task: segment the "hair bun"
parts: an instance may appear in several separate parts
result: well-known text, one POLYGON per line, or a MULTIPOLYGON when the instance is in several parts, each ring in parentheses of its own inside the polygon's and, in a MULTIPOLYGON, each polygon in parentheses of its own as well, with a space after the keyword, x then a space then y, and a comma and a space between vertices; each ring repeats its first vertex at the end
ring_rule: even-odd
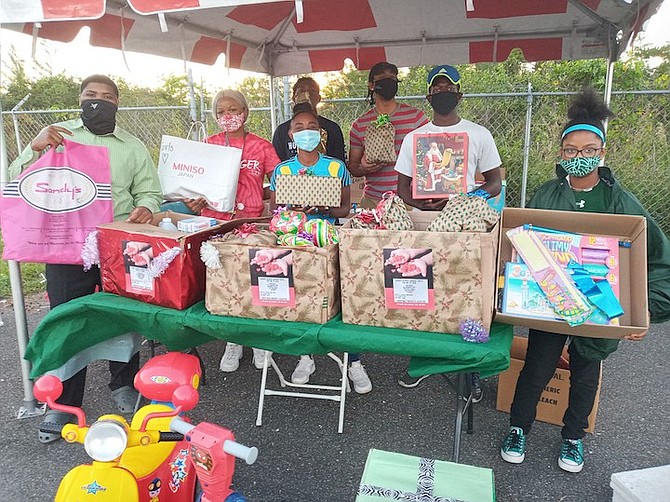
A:
POLYGON ((587 87, 574 97, 569 106, 567 114, 568 118, 571 123, 578 122, 589 122, 596 121, 601 122, 615 115, 612 112, 595 89, 591 87, 587 87))

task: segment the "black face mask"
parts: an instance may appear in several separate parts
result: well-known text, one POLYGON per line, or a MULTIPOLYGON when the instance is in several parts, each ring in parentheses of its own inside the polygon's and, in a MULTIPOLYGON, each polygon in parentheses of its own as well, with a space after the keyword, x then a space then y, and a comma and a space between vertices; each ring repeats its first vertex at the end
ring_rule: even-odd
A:
POLYGON ((117 110, 117 106, 109 101, 98 99, 88 99, 82 101, 81 106, 82 110, 81 117, 84 125, 95 135, 102 135, 112 133, 115 127, 115 118, 117 110))
POLYGON ((457 105, 460 99, 460 94, 455 92, 441 92, 441 93, 430 95, 430 103, 433 109, 437 114, 444 115, 448 115, 457 105))
POLYGON ((393 98, 397 94, 398 88, 398 80, 391 78, 387 78, 378 80, 374 84, 374 92, 383 98, 389 100, 393 98))

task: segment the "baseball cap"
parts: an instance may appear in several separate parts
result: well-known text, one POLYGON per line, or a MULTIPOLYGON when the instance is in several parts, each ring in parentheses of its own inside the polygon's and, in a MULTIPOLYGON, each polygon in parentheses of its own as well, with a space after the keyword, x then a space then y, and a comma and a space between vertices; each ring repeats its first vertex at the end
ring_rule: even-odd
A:
POLYGON ((458 71, 455 67, 448 65, 441 65, 435 67, 431 69, 427 77, 427 82, 429 90, 435 79, 439 77, 445 77, 449 79, 452 83, 456 85, 460 85, 461 81, 460 75, 458 71))

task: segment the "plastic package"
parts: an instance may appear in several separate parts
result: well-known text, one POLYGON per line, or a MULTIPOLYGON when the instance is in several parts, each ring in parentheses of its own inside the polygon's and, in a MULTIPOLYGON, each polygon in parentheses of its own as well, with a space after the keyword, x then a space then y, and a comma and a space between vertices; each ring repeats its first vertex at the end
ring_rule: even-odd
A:
POLYGON ((172 222, 171 218, 167 217, 164 217, 161 221, 158 226, 162 229, 168 231, 175 231, 175 232, 179 231, 177 227, 172 222))

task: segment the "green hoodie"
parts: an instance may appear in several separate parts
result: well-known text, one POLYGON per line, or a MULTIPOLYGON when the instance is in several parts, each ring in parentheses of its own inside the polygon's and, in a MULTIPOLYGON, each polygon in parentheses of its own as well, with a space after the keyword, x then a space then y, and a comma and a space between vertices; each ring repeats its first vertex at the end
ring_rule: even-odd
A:
MULTIPOLYGON (((636 198, 617 183, 609 167, 599 167, 600 180, 611 190, 610 203, 605 212, 612 214, 642 215, 647 219, 647 259, 649 308, 652 323, 659 323, 670 319, 670 242, 657 224, 636 198)), ((557 164, 556 169, 557 178, 542 185, 526 206, 530 208, 571 211, 577 210, 574 194, 566 179, 567 173, 557 164)), ((583 357, 593 360, 602 360, 617 349, 619 340, 582 337, 574 337, 572 341, 573 346, 583 357)))

